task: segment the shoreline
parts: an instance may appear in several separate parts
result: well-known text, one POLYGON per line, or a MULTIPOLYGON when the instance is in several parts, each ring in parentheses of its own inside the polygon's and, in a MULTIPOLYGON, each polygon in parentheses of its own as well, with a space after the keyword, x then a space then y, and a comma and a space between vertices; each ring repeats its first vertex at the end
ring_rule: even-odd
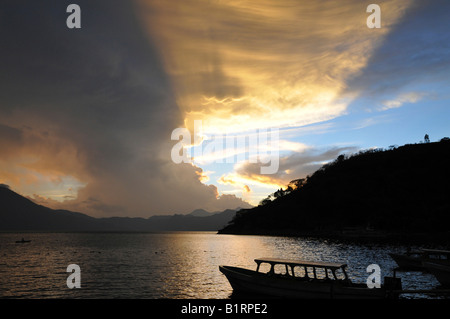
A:
POLYGON ((303 238, 309 238, 327 240, 335 240, 355 243, 392 244, 403 244, 416 245, 427 244, 440 245, 450 243, 450 232, 439 233, 399 232, 390 232, 383 233, 374 231, 360 232, 316 231, 302 231, 288 230, 260 231, 246 231, 241 232, 235 231, 220 230, 216 233, 219 235, 237 235, 260 236, 294 237, 303 238))

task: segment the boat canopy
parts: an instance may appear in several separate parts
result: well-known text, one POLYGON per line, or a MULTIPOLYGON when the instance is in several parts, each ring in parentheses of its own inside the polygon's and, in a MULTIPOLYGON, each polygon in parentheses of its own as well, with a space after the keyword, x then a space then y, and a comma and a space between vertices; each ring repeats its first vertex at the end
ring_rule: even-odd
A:
POLYGON ((330 279, 329 275, 327 270, 330 270, 334 279, 338 280, 336 273, 337 270, 340 270, 344 276, 344 280, 349 280, 345 270, 346 264, 342 263, 322 262, 311 261, 295 260, 282 259, 272 258, 258 258, 254 260, 257 264, 256 272, 259 272, 260 267, 261 263, 266 263, 270 264, 270 268, 269 273, 271 275, 275 274, 275 265, 284 265, 286 269, 286 275, 289 277, 297 277, 295 274, 294 268, 298 266, 304 268, 304 276, 300 276, 303 278, 311 278, 308 273, 307 268, 311 266, 313 273, 311 277, 318 280, 316 268, 321 268, 325 270, 325 278, 330 279), (290 275, 288 268, 291 267, 291 273, 290 275))
POLYGON ((318 267, 327 268, 332 270, 341 269, 345 268, 347 265, 343 263, 321 262, 310 261, 296 260, 283 259, 271 258, 259 258, 255 259, 255 261, 258 265, 262 263, 268 263, 272 265, 279 264, 288 265, 292 267, 299 266, 314 267, 318 267))

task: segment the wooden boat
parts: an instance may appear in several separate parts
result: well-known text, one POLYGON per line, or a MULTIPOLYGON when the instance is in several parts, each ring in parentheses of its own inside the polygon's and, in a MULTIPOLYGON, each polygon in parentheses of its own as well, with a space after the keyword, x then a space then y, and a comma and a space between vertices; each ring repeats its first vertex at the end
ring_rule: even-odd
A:
POLYGON ((23 237, 20 241, 16 241, 16 243, 28 243, 32 241, 30 240, 24 240, 24 239, 23 237))
POLYGON ((366 284, 353 283, 348 277, 346 271, 346 264, 326 262, 301 261, 280 259, 264 258, 254 259, 257 264, 256 271, 232 266, 219 266, 219 270, 226 276, 234 292, 243 294, 262 295, 284 298, 345 299, 378 299, 390 297, 395 298, 399 296, 391 293, 394 290, 401 290, 401 285, 400 278, 391 278, 390 283, 396 283, 396 287, 388 289, 383 285, 379 288, 368 288, 366 284), (262 263, 269 263, 270 269, 267 273, 259 271, 262 263))
POLYGON ((427 270, 434 275, 441 285, 446 287, 450 287, 450 265, 447 263, 439 263, 439 261, 434 262, 430 261, 423 263, 427 270))
POLYGON ((435 261, 439 260, 441 264, 443 262, 448 262, 450 265, 450 251, 445 250, 429 249, 421 249, 417 251, 412 251, 408 250, 405 254, 398 254, 392 253, 388 254, 394 259, 400 269, 417 270, 427 270, 423 263, 429 261, 435 261))

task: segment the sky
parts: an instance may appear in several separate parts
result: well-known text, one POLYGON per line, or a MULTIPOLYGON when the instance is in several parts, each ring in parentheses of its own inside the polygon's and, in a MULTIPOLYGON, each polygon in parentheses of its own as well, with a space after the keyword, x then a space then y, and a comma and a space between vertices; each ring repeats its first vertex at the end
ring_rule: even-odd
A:
POLYGON ((190 212, 199 208, 214 211, 256 205, 265 197, 297 178, 303 178, 342 154, 352 154, 362 150, 423 142, 426 133, 433 142, 450 135, 450 2, 443 0, 422 1, 392 0, 383 1, 219 0, 107 0, 38 0, 20 1, 1 1, 0 13, 0 183, 42 205, 82 212, 95 217, 123 216, 138 217, 190 212), (67 28, 68 7, 73 2, 80 7, 81 28, 67 28), (366 9, 370 3, 379 4, 381 28, 369 28, 367 22, 373 12, 366 9))

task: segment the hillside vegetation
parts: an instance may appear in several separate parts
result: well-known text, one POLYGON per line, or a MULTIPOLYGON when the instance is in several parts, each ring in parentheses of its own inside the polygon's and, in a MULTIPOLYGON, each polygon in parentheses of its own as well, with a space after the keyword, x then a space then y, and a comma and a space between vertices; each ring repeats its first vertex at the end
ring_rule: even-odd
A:
POLYGON ((450 231, 450 141, 445 137, 439 142, 415 144, 410 144, 387 150, 369 150, 347 157, 341 156, 304 179, 295 180, 284 190, 279 190, 266 199, 257 207, 239 211, 231 222, 218 233, 239 234, 266 234, 277 235, 316 234, 338 234, 350 228, 368 229, 388 233, 446 233, 450 231))

